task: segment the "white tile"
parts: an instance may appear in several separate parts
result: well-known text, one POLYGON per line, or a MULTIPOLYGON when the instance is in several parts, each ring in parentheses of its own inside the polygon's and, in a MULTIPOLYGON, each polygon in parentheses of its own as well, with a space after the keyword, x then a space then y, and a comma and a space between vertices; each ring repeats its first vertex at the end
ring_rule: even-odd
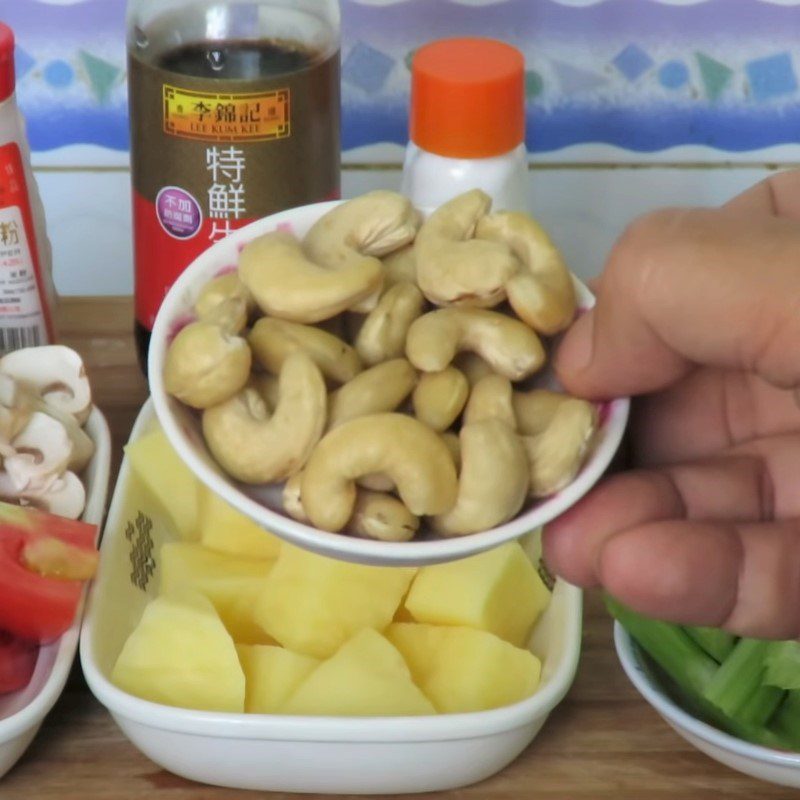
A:
MULTIPOLYGON (((656 208, 672 205, 718 205, 768 175, 767 168, 696 169, 541 169, 530 172, 532 208, 563 250, 573 270, 584 279, 598 274, 616 237, 634 217, 656 208)), ((127 171, 101 172, 39 171, 37 175, 47 213, 49 234, 53 245, 55 279, 60 293, 67 295, 102 295, 129 294, 132 290, 132 267, 129 178, 127 171)), ((376 188, 399 189, 400 169, 358 170, 344 170, 343 193, 348 198, 376 188)))
POLYGON ((128 171, 99 172, 37 171, 37 178, 46 213, 48 233, 53 249, 54 274, 57 290, 64 295, 106 295, 131 294, 133 285, 132 269, 131 218, 130 183, 128 171))

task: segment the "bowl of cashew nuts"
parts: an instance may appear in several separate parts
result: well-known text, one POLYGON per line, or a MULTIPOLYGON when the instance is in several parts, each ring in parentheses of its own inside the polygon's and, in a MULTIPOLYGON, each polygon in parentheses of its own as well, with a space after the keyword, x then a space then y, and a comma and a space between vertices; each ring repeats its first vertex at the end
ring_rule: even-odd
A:
POLYGON ((516 212, 491 212, 491 198, 475 189, 434 210, 419 210, 398 193, 377 190, 356 198, 297 208, 257 221, 209 248, 183 273, 166 297, 154 326, 149 357, 149 381, 157 416, 178 454, 210 489, 265 528, 298 545, 332 557, 372 564, 425 564, 465 557, 535 530, 564 512, 589 490, 608 467, 622 439, 630 406, 626 397, 599 406, 563 393, 547 361, 556 339, 594 299, 588 289, 571 274, 549 236, 531 216, 516 212))

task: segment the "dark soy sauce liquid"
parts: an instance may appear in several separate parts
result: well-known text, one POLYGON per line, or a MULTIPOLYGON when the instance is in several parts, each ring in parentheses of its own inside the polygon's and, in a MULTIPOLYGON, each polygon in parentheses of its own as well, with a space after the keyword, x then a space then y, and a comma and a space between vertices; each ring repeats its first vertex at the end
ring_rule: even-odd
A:
POLYGON ((323 56, 298 43, 280 40, 263 40, 257 41, 239 40, 235 41, 189 43, 162 54, 156 61, 156 66, 179 74, 206 79, 255 80, 292 73, 307 68, 323 56))
MULTIPOLYGON (((282 40, 229 40, 225 41, 204 41, 185 44, 157 55, 151 62, 155 67, 186 76, 208 79, 247 81, 280 76, 306 69, 323 60, 325 56, 299 43, 282 40)), ((134 333, 140 367, 146 373, 151 331, 136 320, 134 333)))

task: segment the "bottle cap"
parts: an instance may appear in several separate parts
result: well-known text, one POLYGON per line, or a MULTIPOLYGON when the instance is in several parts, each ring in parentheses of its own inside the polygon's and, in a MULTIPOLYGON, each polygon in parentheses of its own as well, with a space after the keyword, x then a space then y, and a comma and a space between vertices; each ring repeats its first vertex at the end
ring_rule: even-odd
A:
POLYGON ((0 102, 4 101, 14 93, 15 87, 14 42, 14 35, 10 27, 0 21, 0 102))
POLYGON ((525 64, 523 54, 512 46, 495 40, 478 38, 459 38, 433 42, 419 49, 413 58, 410 125, 410 139, 423 150, 447 157, 467 159, 493 157, 509 152, 525 141, 525 64))

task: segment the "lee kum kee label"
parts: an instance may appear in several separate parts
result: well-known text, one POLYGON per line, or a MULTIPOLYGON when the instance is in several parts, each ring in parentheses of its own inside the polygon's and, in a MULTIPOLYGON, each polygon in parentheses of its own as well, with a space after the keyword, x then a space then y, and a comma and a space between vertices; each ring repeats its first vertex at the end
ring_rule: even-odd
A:
POLYGON ((175 72, 130 56, 131 144, 137 322, 149 331, 166 293, 183 270, 208 247, 248 223, 281 210, 339 197, 339 52, 312 61, 304 69, 254 80, 200 78, 175 72))
POLYGON ((289 89, 281 89, 270 93, 237 95, 194 92, 168 85, 164 85, 164 129, 167 134, 204 141, 228 142, 251 141, 267 141, 291 136, 290 95, 289 89))

